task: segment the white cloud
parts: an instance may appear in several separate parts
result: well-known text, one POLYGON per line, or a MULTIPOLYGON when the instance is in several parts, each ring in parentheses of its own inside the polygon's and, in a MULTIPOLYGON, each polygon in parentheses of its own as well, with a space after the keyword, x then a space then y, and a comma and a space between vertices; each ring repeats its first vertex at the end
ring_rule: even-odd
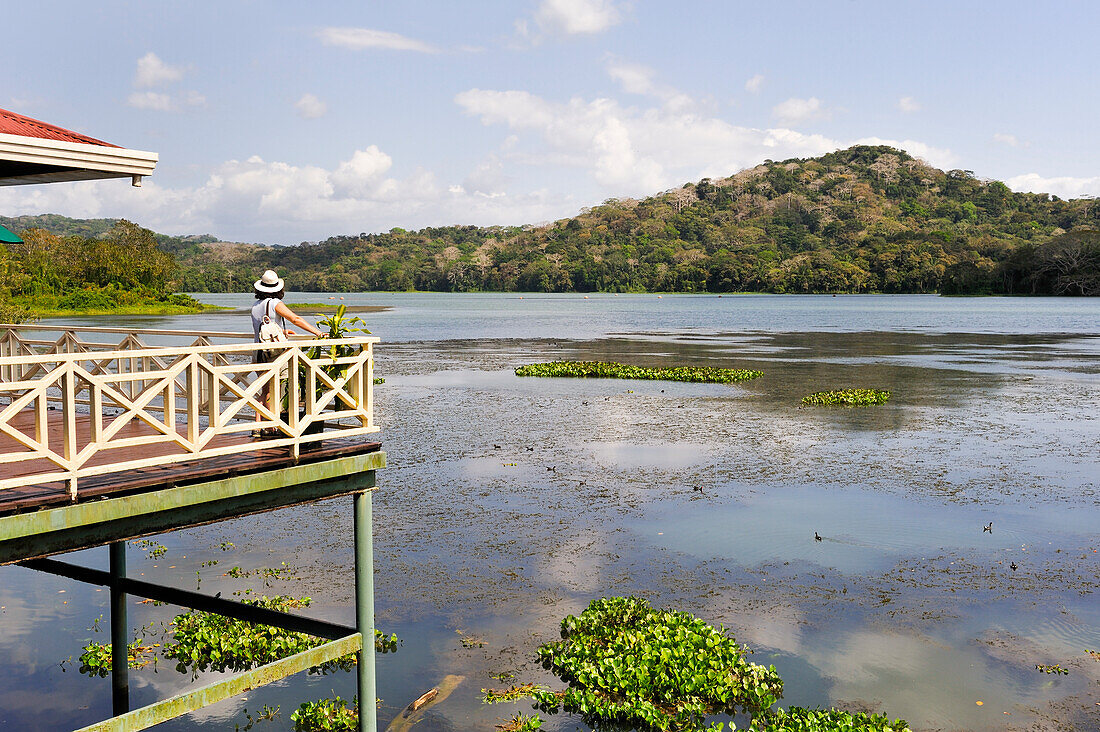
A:
POLYGON ((48 186, 24 186, 0 188, 0 209, 13 215, 50 212, 76 217, 124 217, 161 232, 178 234, 210 232, 230 239, 271 243, 293 243, 324 238, 338 233, 386 230, 395 226, 414 228, 430 225, 522 223, 549 219, 576 209, 566 196, 555 197, 543 190, 518 194, 501 191, 465 191, 460 185, 441 186, 430 171, 416 170, 403 178, 389 175, 393 160, 374 145, 355 152, 333 169, 252 158, 228 161, 216 167, 200 186, 171 188, 161 186, 154 177, 147 178, 138 190, 118 181, 97 181, 48 186))
POLYGON ((150 91, 144 92, 134 92, 130 94, 127 100, 128 105, 140 109, 147 109, 161 111, 172 111, 175 106, 169 94, 150 91))
POLYGON ((165 63, 154 52, 149 52, 138 60, 134 81, 134 86, 139 89, 166 85, 181 80, 186 70, 180 66, 172 66, 165 63))
POLYGON ((897 108, 904 113, 913 113, 921 110, 921 106, 920 104, 914 97, 908 96, 900 98, 897 104, 897 108))
POLYGON ((787 129, 762 130, 737 126, 677 105, 665 105, 641 110, 622 106, 613 100, 599 98, 588 101, 577 98, 558 104, 523 91, 500 91, 473 89, 456 95, 456 103, 471 115, 478 117, 485 124, 505 124, 512 133, 531 132, 536 138, 523 140, 508 147, 508 159, 530 165, 586 169, 606 195, 644 195, 706 176, 725 176, 767 158, 816 155, 840 147, 836 141, 787 129))
POLYGON ((995 142, 1012 147, 1020 147, 1020 142, 1014 135, 1005 133, 995 133, 992 138, 995 142))
POLYGON ((1012 190, 1020 192, 1049 193, 1065 199, 1076 198, 1087 195, 1100 195, 1100 176, 1094 177, 1043 177, 1036 173, 1028 173, 1008 178, 1005 182, 1012 190))
POLYGON ((158 111, 173 112, 189 107, 206 106, 206 97, 194 90, 176 92, 154 91, 149 87, 162 87, 180 81, 186 72, 183 66, 172 66, 165 63, 153 52, 149 52, 138 60, 133 85, 138 91, 131 93, 127 99, 127 104, 134 108, 158 111))
POLYGON ((327 112, 327 104, 311 93, 305 93, 294 105, 301 116, 307 119, 315 119, 324 116, 327 112))
POLYGON ((764 85, 765 77, 759 73, 746 80, 744 87, 747 92, 755 94, 760 92, 764 85))
POLYGON ((545 32, 571 34, 590 34, 602 32, 622 21, 622 13, 612 0, 543 0, 535 13, 535 21, 545 32))
POLYGON ((127 99, 127 104, 133 108, 170 112, 178 111, 186 107, 199 107, 207 104, 204 96, 196 91, 191 90, 174 95, 168 93, 149 91, 131 93, 127 99))
POLYGON ((824 113, 821 101, 815 97, 805 99, 791 98, 775 106, 772 111, 774 117, 782 124, 793 124, 821 117, 824 113))
POLYGON ((424 53, 438 53, 439 49, 430 44, 395 33, 365 28, 339 27, 329 27, 318 31, 317 36, 325 45, 341 47, 356 50, 372 48, 401 51, 408 51, 424 53))
POLYGON ((650 68, 642 65, 616 61, 612 61, 608 64, 607 71, 610 77, 619 82, 623 89, 629 93, 654 97, 663 101, 669 105, 682 108, 691 105, 692 99, 670 86, 654 81, 655 72, 650 68))

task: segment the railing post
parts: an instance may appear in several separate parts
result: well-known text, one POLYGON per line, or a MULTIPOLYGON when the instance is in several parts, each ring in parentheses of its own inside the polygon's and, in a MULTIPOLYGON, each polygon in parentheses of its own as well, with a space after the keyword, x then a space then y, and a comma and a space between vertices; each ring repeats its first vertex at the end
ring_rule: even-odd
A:
POLYGON ((356 627, 363 639, 357 665, 359 732, 377 732, 377 716, 375 666, 374 587, 371 489, 354 493, 355 590, 356 604, 356 627))
POLYGON ((126 594, 119 589, 121 580, 126 574, 126 541, 116 541, 109 544, 109 555, 111 582, 110 591, 111 617, 112 667, 112 696, 114 717, 129 712, 128 679, 128 638, 126 602, 126 594))
POLYGON ((72 463, 77 457, 77 440, 74 363, 70 360, 59 367, 62 371, 60 380, 62 421, 63 426, 62 443, 62 454, 66 462, 66 467, 70 475, 68 480, 71 500, 75 501, 77 497, 77 485, 76 468, 72 463))
POLYGON ((186 366, 185 401, 187 428, 187 438, 193 450, 197 451, 197 445, 200 435, 199 415, 201 396, 201 387, 200 383, 197 356, 191 355, 191 362, 186 366))

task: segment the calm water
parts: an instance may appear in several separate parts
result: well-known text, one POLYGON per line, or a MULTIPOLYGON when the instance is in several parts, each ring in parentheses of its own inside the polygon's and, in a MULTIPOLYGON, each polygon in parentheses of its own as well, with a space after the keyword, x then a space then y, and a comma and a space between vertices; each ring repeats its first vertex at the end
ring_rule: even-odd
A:
MULTIPOLYGON (((529 704, 482 706, 479 692, 499 673, 554 684, 531 660, 537 644, 556 637, 558 620, 598 596, 634 593, 724 625, 756 650, 755 662, 775 664, 787 682, 784 703, 883 710, 921 729, 1097 728, 1100 666, 1083 651, 1100 649, 1100 408, 1100 304, 1097 300, 911 297, 597 296, 346 294, 345 304, 390 306, 363 316, 384 342, 378 351, 377 411, 389 460, 375 502, 378 626, 404 638, 398 654, 378 657, 384 722, 448 673, 466 677, 456 692, 417 726, 429 730, 485 730, 529 704), (524 362, 558 359, 615 359, 640 364, 691 363, 761 369, 765 377, 737 386, 614 381, 519 379, 511 371, 524 362), (798 409, 799 398, 810 391, 849 385, 891 389, 889 404, 869 409, 798 409), (1035 664, 1061 664, 1069 676, 1041 675, 1035 664), (484 639, 484 647, 463 648, 466 635, 484 639)), ((132 545, 130 572, 210 593, 242 590, 310 595, 315 615, 351 623, 351 502, 342 499, 158 537, 169 551, 157 560, 132 545), (295 578, 270 582, 223 577, 228 567, 270 568, 286 561, 295 578)), ((60 730, 110 716, 110 680, 86 678, 69 662, 90 639, 107 641, 94 622, 108 613, 106 592, 15 567, 0 569, 0 728, 60 730)), ((255 729, 290 729, 290 713, 307 698, 354 695, 354 676, 295 677, 170 724, 163 729, 232 728, 265 704, 280 705, 281 715, 255 729)), ((133 701, 141 705, 186 689, 192 682, 165 660, 131 675, 133 701)), ((113 326, 246 331, 247 316, 240 312, 201 316, 110 319, 113 326)), ((156 643, 175 611, 134 603, 130 619, 138 636, 156 643)), ((74 560, 106 568, 106 550, 91 550, 74 560)), ((211 303, 245 307, 244 296, 202 296, 211 303)), ((583 729, 561 716, 547 718, 544 729, 583 729)), ((289 302, 328 302, 329 295, 292 293, 289 302)))

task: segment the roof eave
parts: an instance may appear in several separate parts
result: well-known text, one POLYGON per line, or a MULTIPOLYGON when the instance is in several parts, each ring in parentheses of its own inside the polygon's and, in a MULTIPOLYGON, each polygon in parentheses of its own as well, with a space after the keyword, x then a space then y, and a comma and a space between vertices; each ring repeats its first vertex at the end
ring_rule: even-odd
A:
POLYGON ((116 147, 63 141, 0 133, 0 162, 7 161, 21 163, 25 166, 43 166, 40 172, 31 171, 6 177, 0 174, 0 186, 6 186, 36 183, 123 177, 130 177, 135 179, 152 174, 159 159, 157 153, 116 147))

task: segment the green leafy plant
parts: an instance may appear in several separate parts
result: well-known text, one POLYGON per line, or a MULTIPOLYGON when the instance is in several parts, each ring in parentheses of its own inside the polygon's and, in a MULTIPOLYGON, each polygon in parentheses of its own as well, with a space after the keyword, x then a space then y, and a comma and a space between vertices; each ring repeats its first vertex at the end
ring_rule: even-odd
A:
MULTIPOLYGON (((482 690, 487 704, 531 696, 538 710, 553 713, 560 711, 579 714, 596 732, 634 730, 641 732, 721 732, 724 721, 704 727, 707 715, 747 713, 753 717, 750 729, 756 732, 911 732, 906 722, 879 715, 831 709, 771 708, 782 695, 783 683, 775 669, 750 663, 743 657, 749 652, 726 633, 685 612, 653 609, 643 598, 629 597, 594 600, 579 617, 567 616, 561 623, 562 640, 540 646, 537 654, 543 665, 569 684, 565 690, 554 691, 532 684, 518 685, 505 690, 482 690)), ((541 722, 537 716, 513 719, 519 729, 537 729, 541 722)))
POLYGON ((865 406, 885 403, 891 397, 891 392, 866 389, 847 389, 818 392, 803 397, 801 401, 803 405, 826 406, 842 405, 847 406, 865 406))
MULTIPOLYGON (((346 317, 346 305, 340 304, 334 313, 327 317, 319 319, 316 325, 332 343, 310 347, 306 352, 309 359, 316 360, 326 356, 334 362, 329 365, 322 366, 322 370, 330 379, 337 380, 344 377, 349 369, 349 365, 334 363, 339 359, 355 356, 362 351, 362 345, 344 343, 340 341, 347 337, 371 333, 364 327, 360 327, 366 323, 358 316, 346 317)), ((308 388, 307 373, 303 370, 298 372, 299 390, 304 394, 308 388)), ((319 381, 316 385, 316 396, 321 397, 329 388, 319 381)), ((282 409, 288 410, 287 396, 284 390, 282 409)))
POLYGON ((324 699, 302 703, 299 707, 290 717, 294 722, 294 732, 337 731, 344 731, 353 732, 358 729, 358 723, 357 700, 353 699, 350 706, 337 695, 334 699, 324 699))
POLYGON ((532 683, 514 685, 504 690, 494 689, 482 689, 483 699, 483 703, 490 704, 514 701, 518 699, 533 697, 534 693, 540 691, 547 691, 546 687, 532 683))
POLYGON ((586 361, 556 361, 554 362, 530 364, 515 369, 515 375, 520 376, 590 378, 608 378, 673 381, 703 383, 736 383, 760 377, 762 372, 753 370, 682 366, 669 368, 656 368, 635 366, 612 362, 586 361))
MULTIPOLYGON (((191 611, 174 618, 175 631, 173 638, 164 650, 165 657, 177 660, 176 668, 181 672, 223 671, 227 670, 242 671, 289 656, 325 643, 324 639, 263 624, 251 623, 201 611, 191 611)), ((285 596, 265 597, 241 601, 247 604, 282 611, 308 607, 311 598, 297 598, 285 596)), ((352 653, 324 664, 310 671, 330 672, 337 669, 349 670, 356 664, 356 655, 352 653)), ((378 653, 396 652, 398 640, 395 634, 387 637, 381 631, 375 630, 375 648, 378 653)))
POLYGON ((248 711, 243 709, 247 722, 244 726, 237 724, 235 726, 235 732, 247 732, 253 728, 258 722, 274 720, 280 714, 280 707, 277 705, 273 707, 269 705, 265 704, 260 710, 254 713, 248 711))
MULTIPOLYGON (((112 668, 113 654, 111 645, 93 642, 83 647, 82 653, 78 658, 81 664, 79 672, 90 676, 105 677, 109 675, 112 668)), ((151 663, 156 663, 155 649, 161 644, 142 645, 145 639, 137 639, 127 644, 128 668, 143 668, 151 663)))
POLYGON ((1040 664, 1036 664, 1035 669, 1045 674, 1064 675, 1068 675, 1069 671, 1057 664, 1052 665, 1040 664))
POLYGON ((542 721, 537 715, 529 715, 517 714, 503 724, 494 725, 500 732, 533 732, 541 729, 542 721))
POLYGON ((821 710, 792 707, 786 710, 780 709, 773 710, 753 719, 749 732, 912 732, 906 721, 901 720, 890 721, 887 716, 858 712, 854 713, 836 709, 821 710))
POLYGON ((167 551, 167 547, 153 540, 146 540, 138 540, 134 543, 143 550, 146 550, 150 559, 157 559, 165 555, 167 551))
POLYGON ((653 609, 645 599, 630 597, 594 600, 579 617, 567 616, 561 623, 562 640, 543 645, 537 650, 541 663, 569 684, 564 692, 536 691, 532 694, 539 709, 552 713, 560 710, 581 715, 586 723, 598 729, 627 728, 648 731, 701 729, 706 715, 764 712, 782 696, 782 681, 775 669, 749 663, 744 657, 748 652, 722 630, 684 612, 653 609))

